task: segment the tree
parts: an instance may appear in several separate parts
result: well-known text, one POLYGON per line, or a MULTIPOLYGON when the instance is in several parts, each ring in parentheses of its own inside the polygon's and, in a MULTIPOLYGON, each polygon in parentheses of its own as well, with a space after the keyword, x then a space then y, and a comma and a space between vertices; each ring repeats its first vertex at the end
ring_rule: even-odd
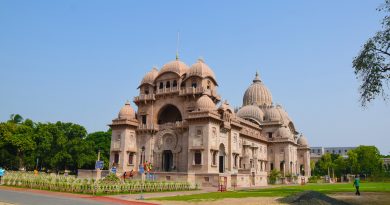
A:
POLYGON ((111 137, 111 129, 110 129, 106 132, 98 132, 90 133, 85 140, 93 142, 94 150, 97 154, 100 149, 101 156, 101 160, 104 161, 104 168, 108 170, 110 153, 111 137))
POLYGON ((14 122, 12 123, 18 124, 22 122, 23 121, 23 117, 21 115, 17 114, 12 114, 11 113, 9 122, 14 122))
MULTIPOLYGON (((361 79, 362 82, 360 86, 360 100, 363 107, 364 107, 371 101, 375 99, 378 95, 382 95, 385 100, 387 99, 386 91, 384 85, 388 86, 390 75, 390 16, 386 15, 382 21, 382 30, 377 32, 373 37, 369 38, 358 55, 354 58, 353 63, 354 72, 358 79, 361 79)), ((387 12, 390 12, 390 0, 385 0, 385 4, 376 10, 387 12)))

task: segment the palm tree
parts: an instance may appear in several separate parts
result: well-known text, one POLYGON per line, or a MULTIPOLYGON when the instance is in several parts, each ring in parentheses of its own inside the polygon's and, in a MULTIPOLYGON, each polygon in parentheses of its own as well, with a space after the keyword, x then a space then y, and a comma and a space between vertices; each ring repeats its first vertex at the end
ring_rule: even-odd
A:
POLYGON ((10 115, 10 119, 9 121, 14 123, 17 124, 21 124, 19 123, 23 122, 23 117, 21 115, 17 114, 12 114, 10 115))

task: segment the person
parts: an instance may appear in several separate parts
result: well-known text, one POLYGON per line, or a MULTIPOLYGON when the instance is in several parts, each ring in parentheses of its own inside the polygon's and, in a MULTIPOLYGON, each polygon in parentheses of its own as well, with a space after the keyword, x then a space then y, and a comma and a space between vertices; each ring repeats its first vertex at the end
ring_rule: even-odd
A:
POLYGON ((129 176, 132 180, 133 178, 133 170, 131 170, 129 174, 129 176))
POLYGON ((356 189, 355 195, 361 196, 360 195, 360 191, 359 190, 360 184, 360 180, 358 175, 356 175, 355 178, 353 185, 356 189))
POLYGON ((1 166, 0 169, 0 186, 2 183, 2 178, 4 175, 5 171, 1 166))
POLYGON ((123 179, 125 180, 127 175, 126 170, 123 175, 123 179))

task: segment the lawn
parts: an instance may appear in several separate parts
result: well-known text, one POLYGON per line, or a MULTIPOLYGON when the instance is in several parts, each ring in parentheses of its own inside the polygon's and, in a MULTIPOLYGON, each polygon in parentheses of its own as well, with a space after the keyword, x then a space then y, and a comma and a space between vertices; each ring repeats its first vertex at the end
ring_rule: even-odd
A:
MULTIPOLYGON (((149 200, 158 200, 181 201, 190 201, 217 200, 227 198, 236 198, 259 197, 281 197, 308 190, 316 191, 327 194, 339 192, 354 192, 354 187, 350 184, 346 184, 308 184, 303 186, 299 185, 289 186, 278 186, 266 188, 257 189, 249 190, 231 191, 225 192, 216 192, 199 194, 157 198, 152 198, 149 200)), ((361 183, 360 188, 361 192, 390 192, 390 183, 361 183)))

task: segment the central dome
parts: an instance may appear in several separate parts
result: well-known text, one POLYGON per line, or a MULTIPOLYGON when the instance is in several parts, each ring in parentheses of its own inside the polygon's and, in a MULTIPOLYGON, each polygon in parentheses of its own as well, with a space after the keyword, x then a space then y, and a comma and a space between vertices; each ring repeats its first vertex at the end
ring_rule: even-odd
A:
POLYGON ((170 72, 178 74, 180 76, 182 76, 189 68, 186 64, 182 62, 177 59, 177 60, 172 61, 164 65, 161 69, 159 73, 159 75, 163 75, 161 74, 166 73, 170 72))
POLYGON ((264 106, 262 105, 271 106, 272 104, 272 96, 269 90, 268 89, 262 82, 259 78, 258 73, 256 73, 256 76, 254 80, 253 79, 253 84, 247 89, 244 95, 243 102, 243 106, 250 105, 251 105, 264 106))

